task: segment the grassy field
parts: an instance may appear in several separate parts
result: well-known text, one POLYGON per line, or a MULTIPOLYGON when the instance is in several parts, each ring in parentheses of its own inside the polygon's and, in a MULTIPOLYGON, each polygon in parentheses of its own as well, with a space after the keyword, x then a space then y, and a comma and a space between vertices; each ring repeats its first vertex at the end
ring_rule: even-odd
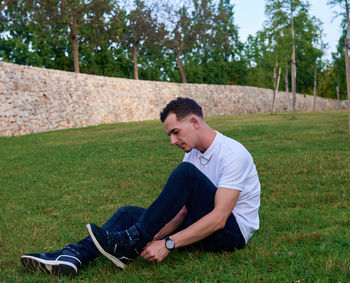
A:
MULTIPOLYGON (((215 117, 207 119, 212 127, 244 144, 254 157, 262 185, 261 207, 260 211, 261 227, 243 250, 219 254, 194 251, 174 251, 161 263, 150 263, 139 258, 123 272, 101 256, 88 267, 84 267, 72 281, 83 282, 314 282, 350 282, 350 136, 347 132, 347 113, 343 111, 332 112, 298 113, 297 120, 291 120, 289 113, 272 116, 267 114, 215 117)), ((55 251, 86 236, 85 224, 91 222, 102 224, 120 206, 129 205, 148 206, 160 191, 172 169, 182 160, 183 151, 171 146, 160 122, 156 121, 125 123, 29 135, 20 137, 0 138, 0 282, 59 282, 72 280, 38 273, 32 274, 25 271, 18 260, 23 253, 55 251)))

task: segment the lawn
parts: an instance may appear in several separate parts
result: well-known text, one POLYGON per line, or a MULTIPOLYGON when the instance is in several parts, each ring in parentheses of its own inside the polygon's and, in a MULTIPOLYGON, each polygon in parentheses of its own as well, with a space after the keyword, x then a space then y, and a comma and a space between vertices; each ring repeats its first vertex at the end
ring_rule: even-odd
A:
MULTIPOLYGON (((347 112, 343 111, 328 112, 297 113, 297 120, 290 119, 290 113, 280 113, 274 116, 267 114, 214 117, 206 119, 212 127, 244 144, 253 156, 259 173, 262 189, 260 214, 261 228, 250 240, 245 248, 236 252, 219 254, 184 250, 175 250, 161 263, 150 263, 139 258, 124 271, 117 268, 107 259, 100 257, 88 267, 84 267, 72 281, 85 282, 296 282, 350 282, 350 136, 347 131, 347 112)), ((112 124, 0 139, 0 220, 0 282, 47 282, 60 281, 57 277, 40 273, 27 273, 20 264, 19 258, 23 253, 44 252, 57 250, 86 236, 85 224, 92 222, 102 225, 109 216, 120 206, 129 205, 148 206, 160 191, 172 169, 182 160, 183 152, 171 145, 160 121, 112 124)), ((72 279, 62 278, 66 282, 72 279)))

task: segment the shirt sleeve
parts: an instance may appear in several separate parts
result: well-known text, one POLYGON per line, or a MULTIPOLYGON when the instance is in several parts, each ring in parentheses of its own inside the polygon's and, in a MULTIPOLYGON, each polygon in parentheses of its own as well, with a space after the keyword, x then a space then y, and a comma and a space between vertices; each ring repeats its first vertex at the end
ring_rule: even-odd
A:
POLYGON ((245 150, 240 150, 238 151, 234 151, 224 157, 222 161, 223 166, 221 175, 219 181, 218 187, 234 189, 241 191, 245 190, 244 189, 244 185, 250 171, 251 163, 252 163, 252 159, 249 153, 245 150))

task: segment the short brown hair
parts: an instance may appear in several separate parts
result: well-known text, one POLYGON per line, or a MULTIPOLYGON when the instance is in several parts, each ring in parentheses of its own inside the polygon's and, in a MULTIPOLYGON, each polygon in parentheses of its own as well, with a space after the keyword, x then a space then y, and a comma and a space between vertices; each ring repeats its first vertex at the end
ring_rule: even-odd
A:
POLYGON ((169 102, 160 114, 160 120, 161 120, 163 124, 165 120, 170 113, 174 113, 176 116, 178 120, 182 119, 188 115, 190 114, 194 114, 202 118, 203 118, 203 114, 201 106, 195 101, 193 99, 187 98, 178 97, 176 100, 173 100, 169 102))

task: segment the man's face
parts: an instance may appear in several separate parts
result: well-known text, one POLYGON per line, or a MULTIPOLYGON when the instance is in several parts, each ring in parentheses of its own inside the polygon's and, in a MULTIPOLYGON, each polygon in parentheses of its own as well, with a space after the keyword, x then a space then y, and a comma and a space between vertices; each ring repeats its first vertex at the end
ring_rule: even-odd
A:
POLYGON ((194 124, 190 121, 191 115, 188 116, 180 120, 179 121, 174 113, 170 113, 167 117, 164 122, 164 127, 166 132, 170 137, 171 144, 176 145, 181 148, 186 152, 191 151, 195 147, 197 142, 194 124))

